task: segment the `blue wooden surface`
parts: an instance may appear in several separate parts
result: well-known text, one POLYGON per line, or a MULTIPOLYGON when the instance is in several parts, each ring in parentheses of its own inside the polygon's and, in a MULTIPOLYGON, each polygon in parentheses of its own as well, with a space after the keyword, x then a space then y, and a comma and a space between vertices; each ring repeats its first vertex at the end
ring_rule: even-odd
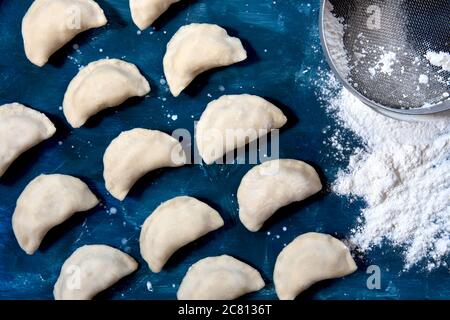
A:
MULTIPOLYGON (((106 27, 84 33, 58 52, 44 68, 38 68, 28 62, 24 54, 20 30, 21 20, 32 0, 1 0, 0 5, 0 104, 17 101, 45 112, 55 122, 58 129, 56 136, 22 156, 0 181, 0 299, 51 299, 53 286, 63 262, 79 245, 100 243, 112 245, 129 253, 140 262, 138 271, 101 295, 101 299, 174 299, 180 282, 189 266, 201 258, 212 255, 229 254, 246 261, 260 270, 267 283, 265 289, 245 297, 251 299, 275 299, 272 275, 275 258, 284 245, 303 232, 317 231, 345 237, 353 226, 363 202, 352 203, 326 191, 310 200, 281 209, 259 234, 247 232, 239 222, 235 194, 241 178, 250 167, 246 165, 204 166, 194 165, 172 170, 161 170, 141 180, 122 204, 105 192, 102 176, 102 155, 109 142, 122 131, 137 127, 158 129, 169 133, 178 128, 186 128, 193 132, 193 119, 198 119, 207 103, 223 94, 248 93, 261 95, 277 103, 289 117, 289 125, 281 133, 281 156, 306 160, 320 168, 324 182, 330 182, 339 168, 347 164, 326 157, 327 147, 322 142, 330 135, 321 131, 332 122, 316 100, 314 82, 318 78, 317 67, 326 68, 321 51, 317 24, 319 1, 273 0, 187 0, 174 6, 158 22, 155 27, 139 34, 131 19, 127 0, 98 0, 110 22, 106 27), (86 213, 77 215, 61 226, 56 228, 46 237, 40 250, 34 256, 27 256, 17 245, 10 223, 16 200, 27 183, 39 174, 56 172, 81 177, 102 200, 102 205, 86 213), (138 65, 150 82, 153 91, 146 99, 133 99, 117 110, 102 112, 81 129, 71 131, 60 109, 66 87, 80 66, 104 57, 121 58, 138 65), (249 54, 249 60, 235 66, 214 71, 200 77, 178 99, 172 98, 163 80, 162 60, 166 43, 181 25, 193 22, 217 23, 242 39, 249 54), (192 195, 204 200, 220 211, 226 222, 226 226, 178 252, 160 274, 152 274, 140 256, 138 242, 140 226, 149 214, 163 201, 179 195, 192 195)), ((302 295, 299 299, 444 299, 450 297, 450 282, 448 270, 441 269, 428 274, 417 269, 402 273, 402 262, 397 250, 385 245, 358 260, 359 271, 347 278, 324 282, 315 286, 302 295), (367 290, 365 268, 371 264, 380 265, 382 272, 382 289, 367 290)))

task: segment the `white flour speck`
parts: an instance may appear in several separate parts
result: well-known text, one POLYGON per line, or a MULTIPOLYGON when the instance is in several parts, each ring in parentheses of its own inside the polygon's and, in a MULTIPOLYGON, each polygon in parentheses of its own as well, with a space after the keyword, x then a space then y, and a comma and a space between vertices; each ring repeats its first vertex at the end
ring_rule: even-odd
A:
POLYGON ((419 83, 422 84, 428 84, 429 80, 429 77, 427 75, 421 74, 419 77, 419 83))
POLYGON ((439 52, 439 53, 431 51, 428 51, 425 56, 432 65, 439 67, 446 71, 450 71, 450 53, 446 52, 439 52))
POLYGON ((384 73, 382 74, 392 75, 393 69, 394 64, 397 62, 397 58, 396 53, 389 51, 391 52, 386 52, 381 55, 378 62, 377 62, 375 66, 369 68, 369 71, 372 76, 374 76, 379 72, 384 73))

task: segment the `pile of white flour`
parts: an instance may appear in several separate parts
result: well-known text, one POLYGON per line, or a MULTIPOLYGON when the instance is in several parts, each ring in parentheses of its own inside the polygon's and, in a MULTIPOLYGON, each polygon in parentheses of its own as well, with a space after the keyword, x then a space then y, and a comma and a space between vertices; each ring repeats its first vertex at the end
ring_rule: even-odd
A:
MULTIPOLYGON (((424 122, 408 122, 393 120, 377 113, 366 106, 345 89, 332 90, 340 87, 330 75, 329 81, 322 85, 321 95, 331 116, 335 118, 341 127, 348 129, 362 141, 364 148, 355 150, 349 161, 348 167, 339 171, 332 187, 333 191, 340 195, 363 198, 367 205, 361 212, 361 216, 351 233, 350 240, 362 253, 386 241, 402 250, 406 269, 423 262, 429 271, 441 266, 448 267, 447 261, 450 250, 450 117, 443 116, 432 121, 424 122)), ((339 154, 351 144, 348 137, 342 134, 342 130, 336 130, 330 141, 335 153, 339 154)), ((333 37, 337 51, 343 47, 336 39, 342 39, 343 27, 333 37)), ((330 15, 329 26, 340 22, 330 15)))
MULTIPOLYGON (((331 99, 327 107, 330 112, 342 126, 350 130, 361 139, 365 147, 356 151, 350 158, 348 167, 339 172, 331 189, 338 194, 363 198, 368 206, 362 210, 360 222, 352 232, 351 241, 362 251, 366 251, 375 245, 380 245, 384 239, 404 249, 405 267, 407 269, 424 259, 429 270, 446 264, 445 260, 450 248, 450 118, 423 123, 402 122, 388 118, 373 111, 358 100, 344 88, 337 96, 331 99)), ((343 135, 333 136, 335 148, 340 149, 339 144, 347 144, 343 135)))

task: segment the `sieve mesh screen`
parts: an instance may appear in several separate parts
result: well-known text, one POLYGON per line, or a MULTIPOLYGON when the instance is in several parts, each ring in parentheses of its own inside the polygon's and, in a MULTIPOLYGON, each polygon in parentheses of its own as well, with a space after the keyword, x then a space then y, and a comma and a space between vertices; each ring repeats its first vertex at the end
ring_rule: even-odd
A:
POLYGON ((448 99, 450 72, 446 71, 441 68, 431 65, 425 56, 428 51, 441 52, 450 52, 450 0, 329 0, 334 8, 334 15, 343 19, 345 26, 344 43, 347 53, 350 70, 347 80, 352 87, 366 97, 374 102, 390 108, 403 109, 419 108, 435 104, 448 99))

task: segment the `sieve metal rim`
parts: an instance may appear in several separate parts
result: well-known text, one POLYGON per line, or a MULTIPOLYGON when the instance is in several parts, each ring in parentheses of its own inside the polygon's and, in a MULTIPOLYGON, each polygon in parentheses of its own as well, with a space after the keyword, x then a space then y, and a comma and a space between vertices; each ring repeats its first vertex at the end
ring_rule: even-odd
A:
POLYGON ((444 112, 450 110, 450 100, 448 99, 425 108, 404 109, 392 108, 378 103, 368 98, 355 89, 339 71, 331 55, 326 41, 325 40, 325 19, 326 2, 327 0, 321 0, 321 4, 319 18, 319 30, 321 43, 325 57, 332 71, 337 77, 346 89, 350 91, 354 95, 365 104, 381 114, 395 117, 395 114, 407 116, 410 115, 429 115, 444 112))

